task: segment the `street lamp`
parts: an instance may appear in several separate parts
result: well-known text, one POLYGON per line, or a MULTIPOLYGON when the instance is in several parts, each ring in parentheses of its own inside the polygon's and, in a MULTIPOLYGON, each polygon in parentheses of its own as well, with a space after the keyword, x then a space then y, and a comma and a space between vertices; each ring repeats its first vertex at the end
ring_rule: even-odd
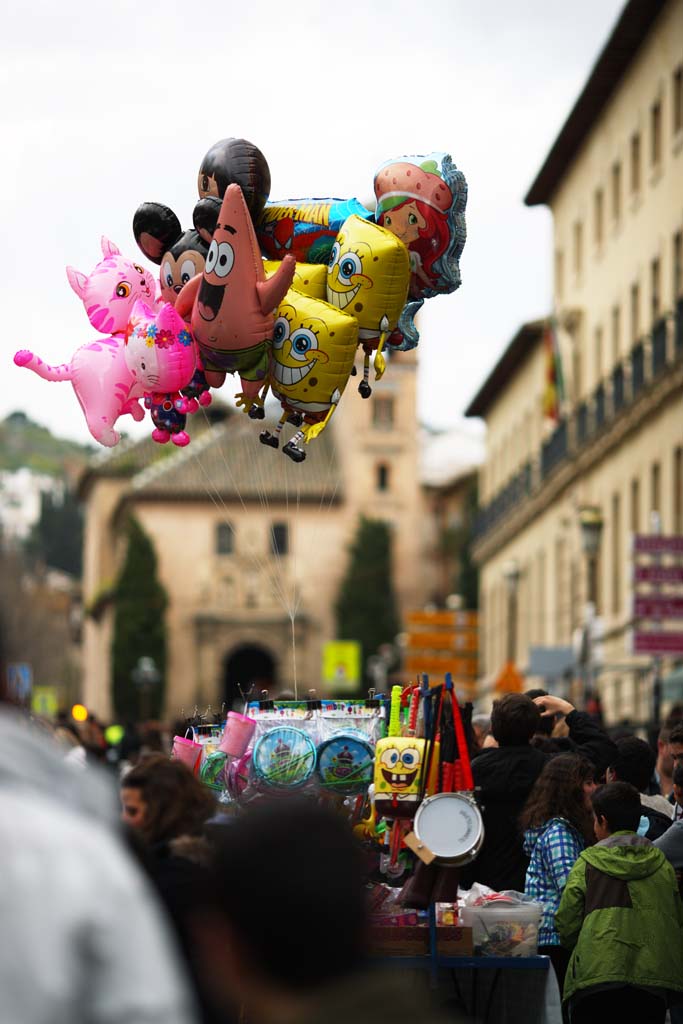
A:
POLYGON ((603 527, 602 513, 599 506, 587 505, 579 508, 579 522, 581 534, 581 546, 586 559, 587 587, 587 601, 585 606, 580 655, 582 670, 583 692, 583 704, 593 692, 593 628, 598 602, 598 559, 603 527))

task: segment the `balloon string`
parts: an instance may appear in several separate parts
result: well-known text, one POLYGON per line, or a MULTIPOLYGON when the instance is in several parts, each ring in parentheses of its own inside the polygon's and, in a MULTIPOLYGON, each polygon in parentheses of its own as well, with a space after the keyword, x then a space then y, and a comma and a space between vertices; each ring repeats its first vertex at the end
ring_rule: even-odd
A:
POLYGON ((296 607, 290 615, 292 642, 293 677, 294 679, 294 690, 295 700, 298 700, 298 684, 297 673, 296 650, 296 640, 295 623, 296 607))

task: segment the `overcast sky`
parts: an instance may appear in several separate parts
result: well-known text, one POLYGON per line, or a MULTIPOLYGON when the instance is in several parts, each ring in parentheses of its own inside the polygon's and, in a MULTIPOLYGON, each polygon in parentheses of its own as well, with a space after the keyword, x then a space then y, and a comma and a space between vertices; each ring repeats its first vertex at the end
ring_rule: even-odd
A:
MULTIPOLYGON (((74 349, 96 336, 65 276, 67 263, 88 273, 100 257, 99 236, 105 233, 128 255, 144 263, 132 237, 131 217, 140 201, 157 200, 173 207, 185 228, 191 224, 199 162, 211 144, 226 136, 244 136, 263 149, 271 169, 273 199, 313 196, 371 197, 374 171, 386 159, 438 150, 449 152, 469 181, 468 238, 461 262, 463 286, 453 295, 427 300, 421 320, 419 418, 433 427, 453 426, 521 322, 547 313, 550 304, 551 224, 547 209, 527 209, 522 201, 624 3, 617 0, 503 0, 347 1, 339 6, 322 0, 225 0, 103 3, 99 0, 34 0, 29 4, 12 3, 4 13, 0 45, 1 126, 0 195, 5 370, 0 417, 18 408, 62 436, 90 439, 71 385, 45 382, 12 364, 14 350, 27 346, 52 363, 68 361, 74 349)), ((119 425, 137 436, 151 428, 126 418, 119 425)))

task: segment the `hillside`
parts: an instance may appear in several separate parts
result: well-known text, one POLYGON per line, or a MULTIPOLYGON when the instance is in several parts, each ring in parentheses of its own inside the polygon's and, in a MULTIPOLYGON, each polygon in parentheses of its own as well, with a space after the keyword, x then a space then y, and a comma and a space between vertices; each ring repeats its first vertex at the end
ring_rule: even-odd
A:
POLYGON ((55 437, 48 429, 33 422, 22 412, 18 411, 10 414, 5 420, 0 421, 0 470, 12 471, 26 466, 35 472, 58 476, 65 474, 72 476, 82 469, 95 452, 95 447, 55 437))

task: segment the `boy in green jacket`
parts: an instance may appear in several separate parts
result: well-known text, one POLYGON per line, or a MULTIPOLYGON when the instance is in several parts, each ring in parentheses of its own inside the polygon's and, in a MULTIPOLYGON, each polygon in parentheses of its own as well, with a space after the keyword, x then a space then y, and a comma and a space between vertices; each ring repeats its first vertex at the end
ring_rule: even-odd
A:
POLYGON ((563 1000, 569 1003, 571 1024, 589 1024, 614 1019, 656 1024, 665 1020, 667 1002, 672 991, 683 992, 683 913, 674 871, 660 850, 636 834, 641 814, 640 795, 631 784, 615 781, 597 789, 592 796, 596 845, 583 851, 571 871, 555 919, 561 944, 573 950, 566 975, 563 1000))

